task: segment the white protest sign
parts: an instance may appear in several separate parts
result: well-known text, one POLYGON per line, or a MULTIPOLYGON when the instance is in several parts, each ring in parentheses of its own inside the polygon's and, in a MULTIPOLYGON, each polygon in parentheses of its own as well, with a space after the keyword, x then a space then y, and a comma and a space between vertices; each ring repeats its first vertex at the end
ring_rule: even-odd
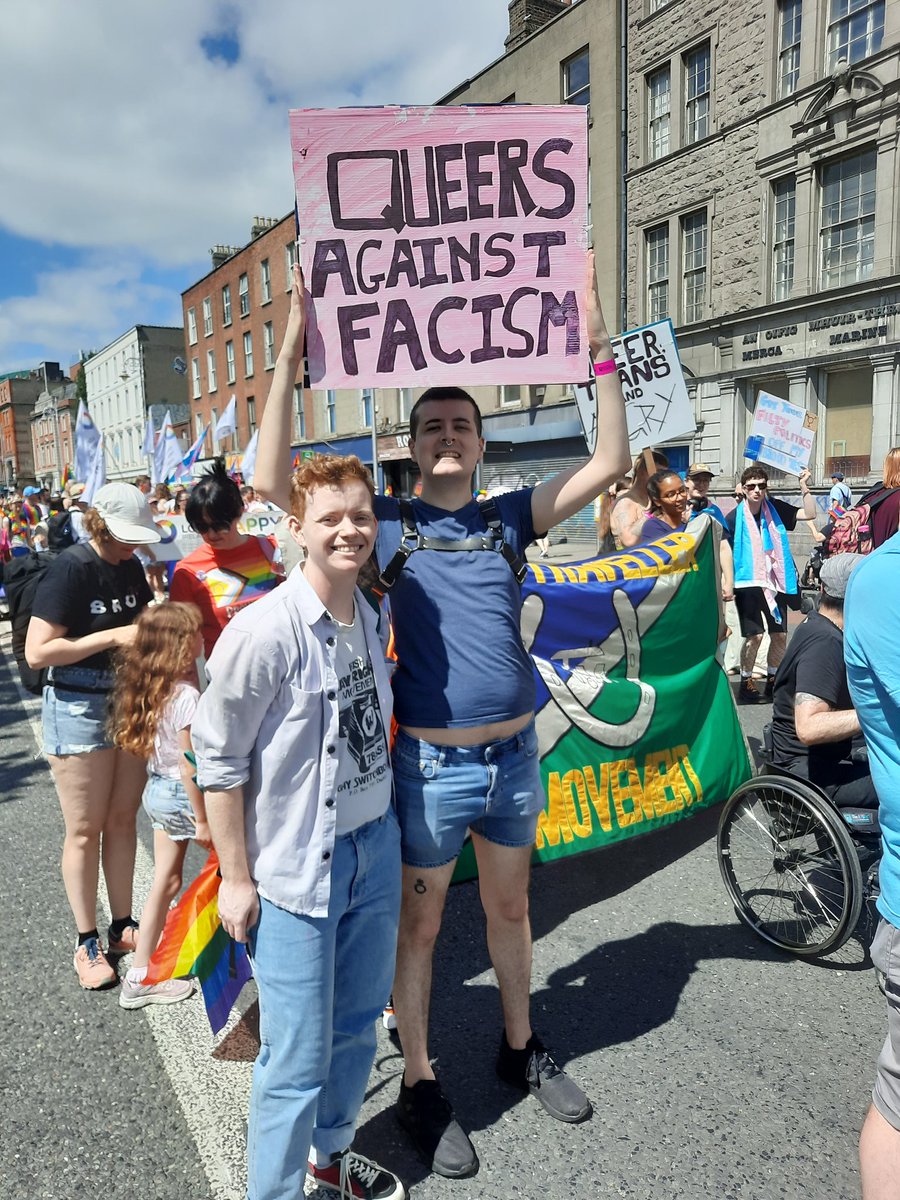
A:
POLYGON ((750 433, 744 452, 745 458, 767 464, 786 473, 798 476, 809 465, 818 419, 803 408, 765 392, 759 392, 750 433))
MULTIPOLYGON (((692 435, 696 427, 692 406, 687 392, 671 320, 667 320, 626 332, 611 339, 612 347, 625 400, 630 455, 635 456, 643 450, 680 436, 692 435)), ((575 397, 589 452, 593 453, 596 443, 596 400, 593 383, 575 387, 575 397)))

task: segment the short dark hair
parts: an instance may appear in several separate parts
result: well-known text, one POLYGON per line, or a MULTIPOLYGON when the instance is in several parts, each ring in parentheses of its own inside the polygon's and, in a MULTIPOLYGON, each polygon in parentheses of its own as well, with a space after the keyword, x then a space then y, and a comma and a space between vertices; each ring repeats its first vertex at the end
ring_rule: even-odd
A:
POLYGON ((185 508, 185 516, 189 524, 195 529, 197 524, 229 524, 243 515, 244 505, 239 487, 228 474, 223 455, 214 459, 210 469, 205 472, 191 490, 185 508))
POLYGON ((767 471, 762 465, 756 463, 747 468, 742 472, 740 480, 741 485, 745 485, 750 480, 761 479, 768 483, 769 477, 767 471))
POLYGON ((475 414, 474 419, 477 435, 482 437, 482 416, 477 404, 471 396, 461 388, 455 387, 434 387, 426 390, 415 403, 411 411, 409 419, 409 437, 415 441, 419 422, 419 408, 425 403, 431 401, 460 400, 468 401, 472 406, 475 414))

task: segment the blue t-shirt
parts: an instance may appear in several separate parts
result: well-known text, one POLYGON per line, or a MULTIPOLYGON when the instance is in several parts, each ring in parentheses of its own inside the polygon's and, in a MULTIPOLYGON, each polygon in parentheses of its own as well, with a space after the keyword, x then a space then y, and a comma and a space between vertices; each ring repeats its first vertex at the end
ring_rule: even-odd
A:
MULTIPOLYGON (((423 728, 471 727, 511 719, 533 710, 536 700, 532 665, 522 643, 520 630, 521 590, 508 563, 499 553, 488 551, 416 550, 408 559, 389 595, 398 664, 393 676, 394 714, 399 724, 423 728)), ((452 513, 415 499, 413 504, 418 530, 426 536, 455 542, 486 530, 477 500, 452 513)), ((532 489, 524 489, 495 497, 506 542, 520 555, 535 537, 531 513, 532 489)), ((395 498, 375 496, 375 514, 379 522, 376 550, 380 568, 386 567, 399 546, 402 536, 399 503, 395 498)))
POLYGON ((657 516, 647 518, 641 528, 640 540, 638 544, 642 545, 677 532, 684 532, 687 527, 687 522, 683 522, 676 527, 672 526, 662 518, 657 516))
POLYGON ((866 739, 873 781, 879 797, 883 852, 880 874, 881 893, 876 905, 883 918, 900 929, 900 635, 900 593, 896 584, 900 574, 900 534, 896 534, 865 559, 851 576, 845 601, 844 650, 849 690, 866 739))

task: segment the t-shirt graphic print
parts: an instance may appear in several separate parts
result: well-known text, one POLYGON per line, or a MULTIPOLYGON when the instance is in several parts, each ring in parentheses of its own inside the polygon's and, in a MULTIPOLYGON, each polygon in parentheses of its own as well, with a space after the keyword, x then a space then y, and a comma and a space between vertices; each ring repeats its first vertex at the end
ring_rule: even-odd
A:
POLYGON ((338 635, 336 665, 338 674, 339 720, 339 738, 337 788, 337 835, 345 833, 383 815, 390 803, 391 787, 386 736, 377 696, 374 677, 361 622, 357 619, 351 627, 337 623, 338 635))

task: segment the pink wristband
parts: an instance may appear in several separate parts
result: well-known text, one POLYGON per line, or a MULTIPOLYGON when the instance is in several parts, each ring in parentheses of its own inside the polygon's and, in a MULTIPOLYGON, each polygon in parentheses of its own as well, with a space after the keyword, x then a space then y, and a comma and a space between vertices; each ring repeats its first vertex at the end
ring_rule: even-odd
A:
POLYGON ((594 363, 594 373, 596 377, 604 376, 611 373, 616 372, 617 366, 614 357, 602 362, 594 363))

